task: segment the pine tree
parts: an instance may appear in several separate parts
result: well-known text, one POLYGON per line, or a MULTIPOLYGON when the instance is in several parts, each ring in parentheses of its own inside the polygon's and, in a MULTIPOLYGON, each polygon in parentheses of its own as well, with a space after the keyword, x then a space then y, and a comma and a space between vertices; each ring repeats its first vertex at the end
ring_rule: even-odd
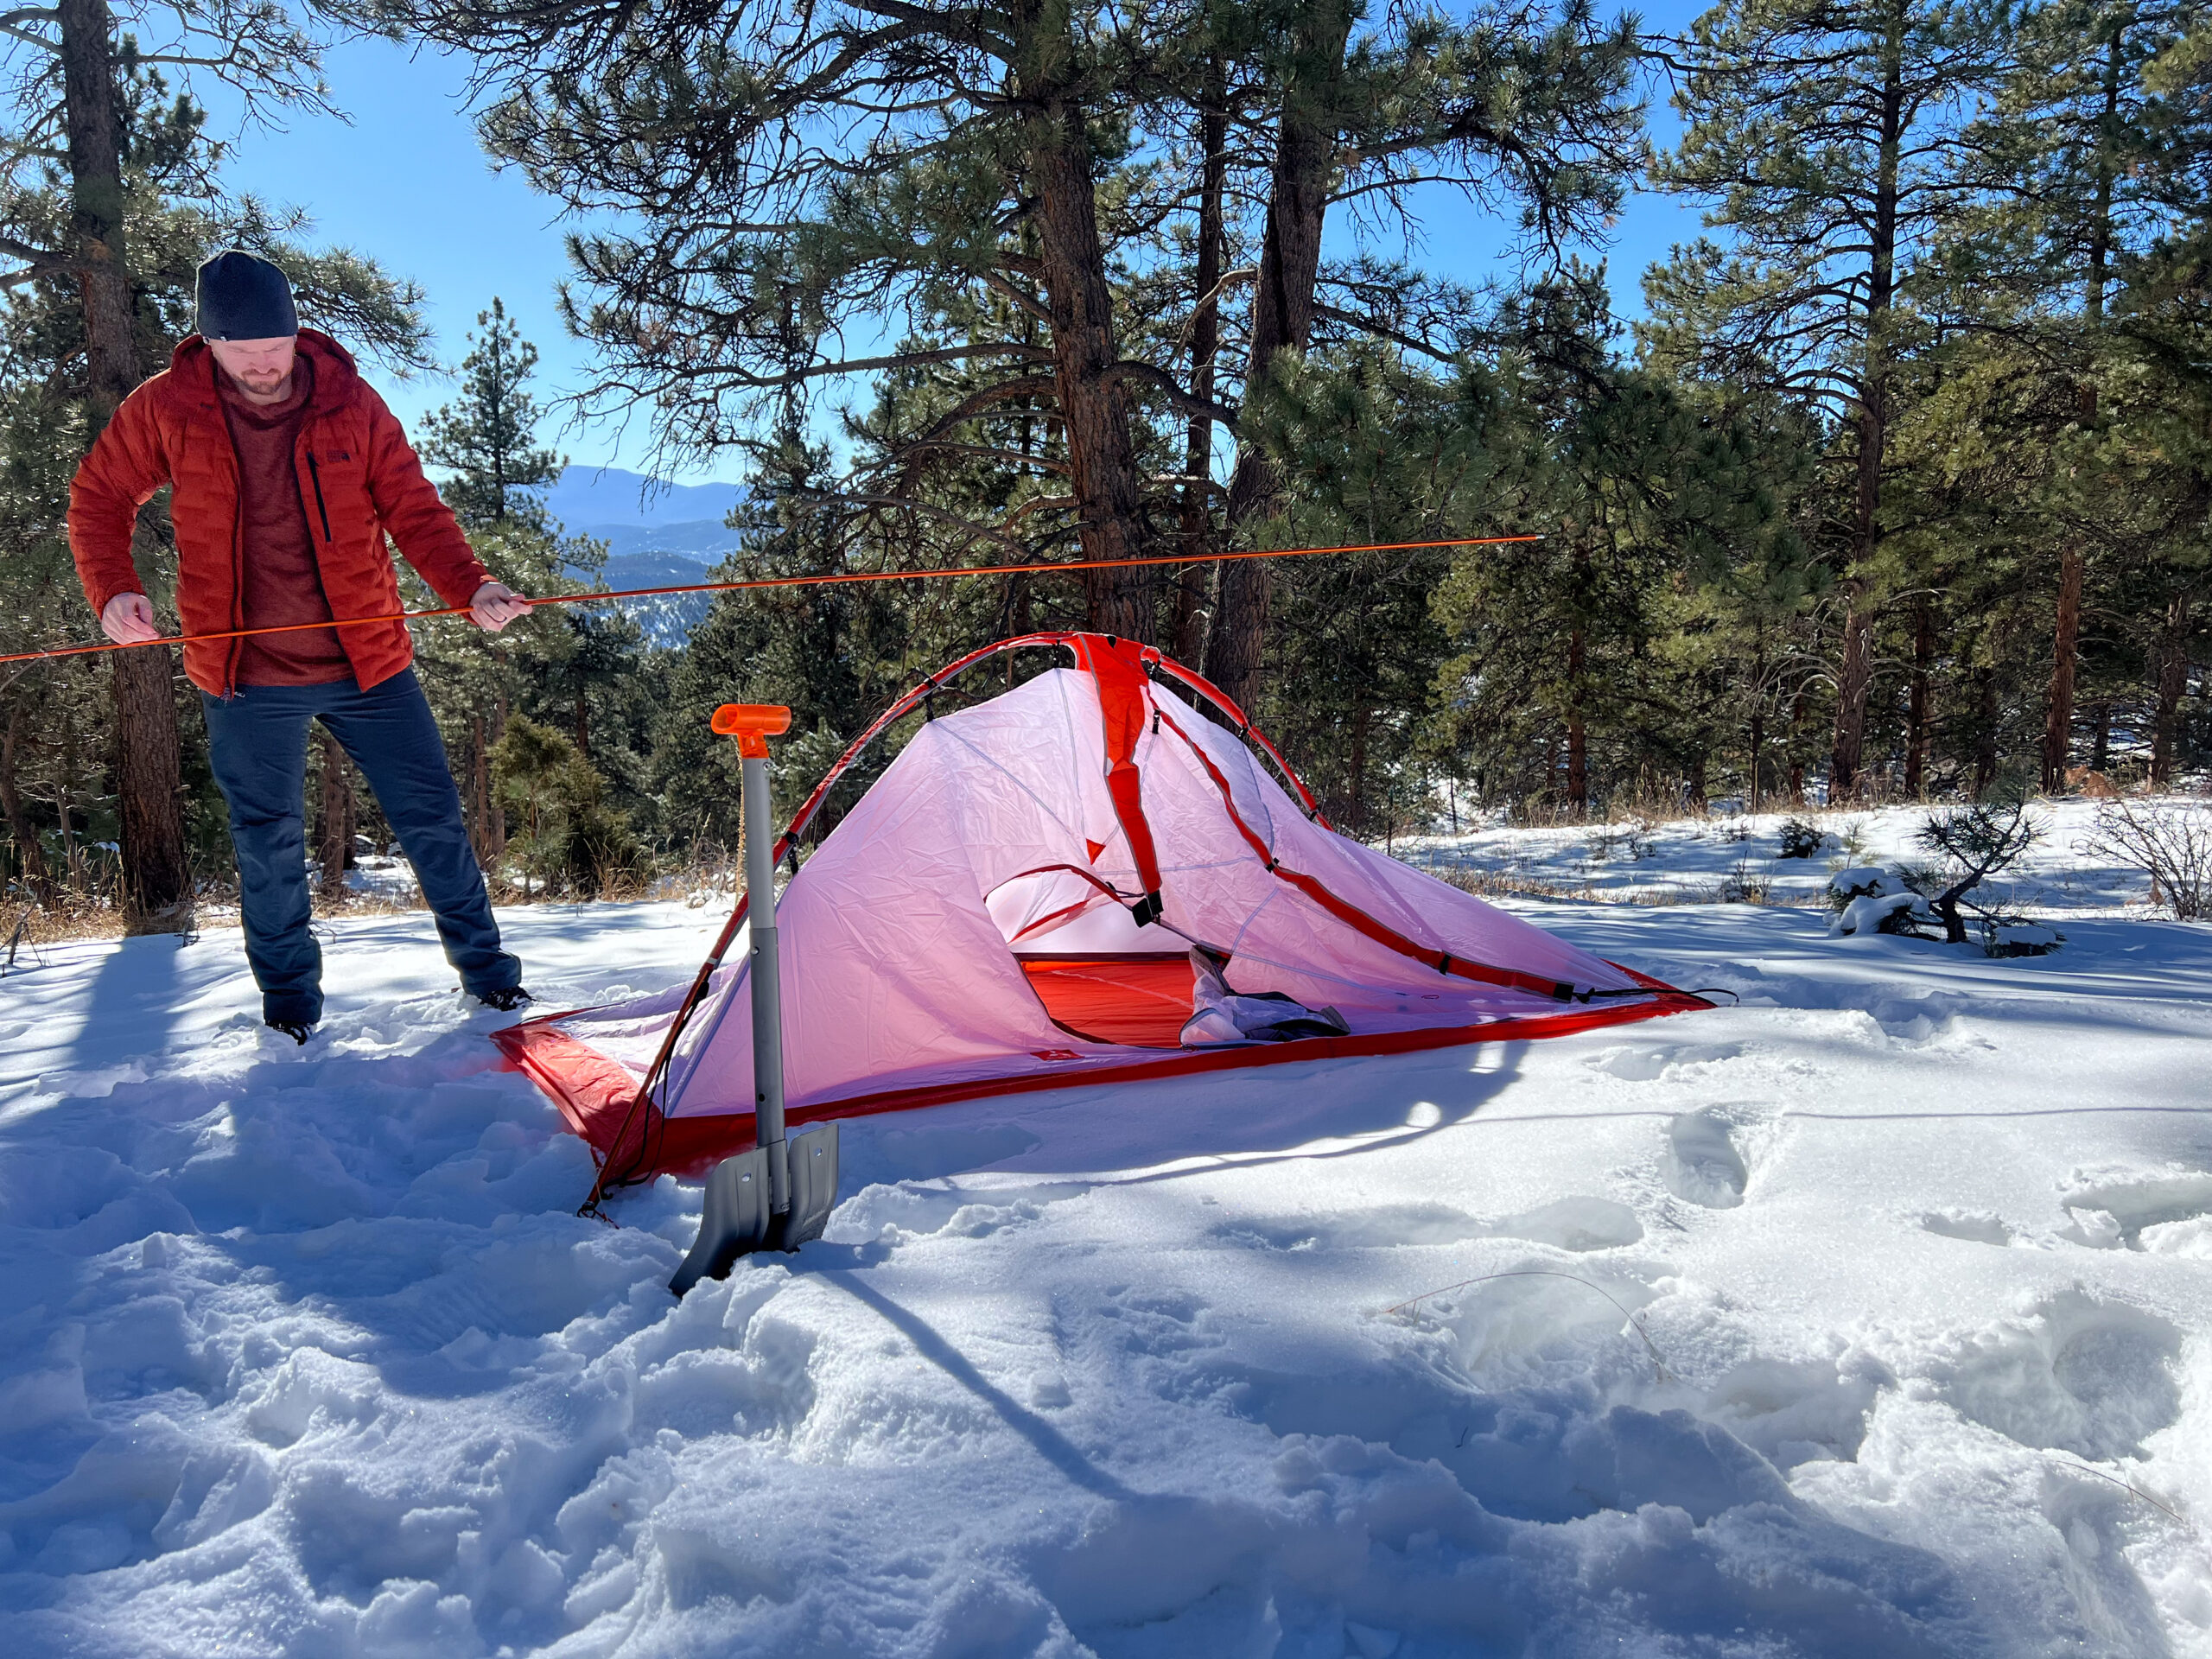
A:
POLYGON ((1681 143, 1654 171, 1661 184, 1707 202, 1707 223, 1728 236, 1682 249, 1646 282, 1657 318, 1649 337, 1660 361, 1697 378, 1785 390, 1821 410, 1841 427, 1848 467, 1835 559, 1842 615, 1830 785, 1835 799, 1859 789, 1875 664, 1873 626, 1886 598, 1882 550, 1889 431, 1897 415, 1897 363, 1916 343, 1911 285, 1926 250, 1985 188, 1965 139, 1973 117, 1993 81, 2006 33, 1999 7, 1947 0, 1726 0, 1698 19, 1682 49, 1687 73, 1674 101, 1688 124, 1681 143))
MULTIPOLYGON (((1989 154, 1993 199, 1965 225, 1948 254, 1957 310, 1975 319, 1987 337, 1967 351, 1984 365, 2002 360, 2058 384, 2040 419, 2009 430, 2037 497, 2035 512, 2055 533, 2050 681, 2045 698, 2041 779, 2046 791, 2062 789, 2070 760, 2083 618, 2092 587, 2122 578, 2110 565, 2143 518, 2141 468, 2117 463, 2122 429, 2145 410, 2146 385, 2171 378, 2129 340, 2120 280, 2172 227, 2192 193, 2171 162, 2207 133, 2203 118, 2158 96, 2147 83, 2152 61, 2177 47, 2196 8, 2164 0, 2055 0, 2026 14, 1993 113, 1972 136, 1989 154)), ((2182 600, 2186 578, 2167 582, 2170 602, 2182 600)))
POLYGON ((441 492, 467 522, 503 526, 513 516, 542 522, 543 501, 529 493, 558 482, 566 460, 536 444, 535 434, 543 414, 530 389, 539 356, 496 296, 489 310, 479 313, 471 350, 461 363, 461 397, 437 410, 425 423, 420 449, 425 462, 452 473, 441 492))
MULTIPOLYGON (((1248 398, 1317 338, 1405 341, 1357 269, 1325 273, 1322 253, 1331 207, 1378 197, 1412 223, 1411 177, 1457 186, 1474 206, 1517 209, 1520 229, 1548 255, 1597 228, 1618 206, 1622 179, 1643 162, 1640 112, 1628 95, 1634 44, 1627 20, 1600 26, 1586 0, 1570 0, 1556 17, 1483 12, 1464 21, 1433 11, 1384 14, 1363 31, 1363 10, 1348 0, 1254 5, 1242 20, 1246 48, 1262 70, 1257 99, 1273 118, 1273 149, 1264 177, 1251 188, 1267 202, 1255 267, 1243 385, 1248 398)), ((1265 561, 1223 566, 1206 649, 1207 675, 1242 704, 1255 702, 1272 576, 1265 561)), ((1287 480, 1272 465, 1264 443, 1240 443, 1224 508, 1225 535, 1249 543, 1254 523, 1281 510, 1287 480)))

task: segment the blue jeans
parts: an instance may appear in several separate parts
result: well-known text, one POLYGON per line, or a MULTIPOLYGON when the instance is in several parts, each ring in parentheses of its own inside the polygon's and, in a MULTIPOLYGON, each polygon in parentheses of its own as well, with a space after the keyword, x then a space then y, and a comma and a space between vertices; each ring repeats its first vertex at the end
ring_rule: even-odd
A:
POLYGON ((318 717, 365 776, 397 836, 433 913, 447 955, 468 992, 481 996, 519 984, 520 963, 500 948, 500 939, 437 728, 411 668, 363 692, 351 678, 318 686, 243 686, 229 699, 202 694, 214 776, 227 802, 239 877, 245 946, 268 1020, 314 1023, 322 1014, 321 949, 311 933, 304 831, 305 751, 308 721, 318 717))

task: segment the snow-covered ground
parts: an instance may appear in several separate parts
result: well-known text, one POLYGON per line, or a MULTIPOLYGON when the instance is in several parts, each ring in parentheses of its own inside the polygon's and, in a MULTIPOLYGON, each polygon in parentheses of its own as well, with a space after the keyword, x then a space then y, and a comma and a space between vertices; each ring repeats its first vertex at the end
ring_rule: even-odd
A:
MULTIPOLYGON (((1720 899, 1728 885, 1765 888, 1769 903, 1821 903, 1831 869, 1840 865, 1930 864, 1935 857, 1913 842, 1930 808, 1894 806, 1859 811, 1771 812, 1663 822, 1623 819, 1603 824, 1535 828, 1497 827, 1463 835, 1402 839, 1393 849, 1409 861, 1445 872, 1455 868, 1523 880, 1540 888, 1615 900, 1695 901, 1720 899), (1782 825, 1798 815, 1826 836, 1817 854, 1807 859, 1780 856, 1782 825)), ((2043 830, 2042 840, 1999 883, 2007 901, 2031 913, 2120 913, 2147 909, 2149 878, 2094 851, 2099 803, 2077 798, 2035 804, 2029 815, 2043 830)), ((2202 797, 2139 800, 2139 806, 2204 805, 2202 797)))
MULTIPOLYGON (((695 1230, 698 1188, 671 1182, 616 1204, 619 1230, 573 1215, 591 1173, 585 1150, 484 1039, 502 1017, 461 1002, 419 916, 346 919, 332 930, 330 1018, 306 1051, 261 1032, 235 932, 53 947, 0 992, 0 1654, 34 1656, 964 1656, 1325 1659, 1494 1655, 2207 1656, 2212 1641, 2212 929, 2077 913, 2057 955, 2006 962, 1894 938, 1832 940, 1809 909, 1530 903, 1525 912, 1593 950, 1741 1005, 1579 1037, 968 1104, 848 1123, 844 1198, 824 1241, 672 1301, 663 1287, 695 1230)), ((504 920, 550 1006, 647 991, 688 973, 717 916, 667 904, 507 912, 504 920)))

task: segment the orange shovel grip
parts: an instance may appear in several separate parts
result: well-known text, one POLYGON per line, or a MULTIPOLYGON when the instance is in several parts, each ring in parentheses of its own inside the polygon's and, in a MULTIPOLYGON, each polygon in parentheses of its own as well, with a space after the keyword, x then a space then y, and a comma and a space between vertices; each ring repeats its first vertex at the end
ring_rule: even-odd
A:
POLYGON ((785 734, 791 728, 791 712, 788 707, 733 703, 718 706, 711 717, 711 728, 716 734, 737 736, 742 758, 765 759, 768 753, 766 737, 785 734))

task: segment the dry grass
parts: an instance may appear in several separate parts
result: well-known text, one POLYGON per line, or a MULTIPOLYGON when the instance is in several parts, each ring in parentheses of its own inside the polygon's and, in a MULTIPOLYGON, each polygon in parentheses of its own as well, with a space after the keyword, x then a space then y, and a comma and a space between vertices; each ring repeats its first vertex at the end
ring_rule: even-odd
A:
POLYGON ((1659 908, 1724 903, 1745 903, 1780 907, 1819 908, 1826 903, 1821 897, 1777 893, 1762 883, 1723 881, 1662 887, 1601 890, 1587 883, 1573 884, 1507 871, 1462 868, 1433 872, 1447 883, 1479 898, 1528 898, 1605 905, 1659 908))

